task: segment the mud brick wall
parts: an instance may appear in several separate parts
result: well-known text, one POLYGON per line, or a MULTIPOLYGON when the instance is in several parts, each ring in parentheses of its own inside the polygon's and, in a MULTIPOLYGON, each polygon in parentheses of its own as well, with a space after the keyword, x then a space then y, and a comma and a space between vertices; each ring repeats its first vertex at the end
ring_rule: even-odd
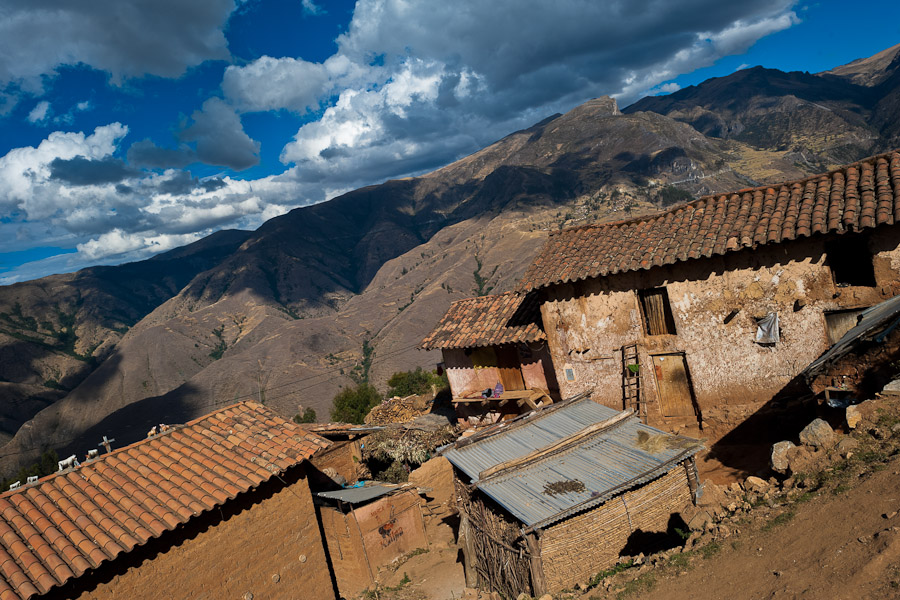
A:
POLYGON ((362 591, 375 583, 378 569, 389 564, 395 559, 416 549, 428 547, 419 497, 412 490, 396 493, 355 509, 346 515, 334 508, 323 506, 319 508, 328 549, 340 593, 347 598, 355 597, 362 591))
POLYGON ((374 576, 367 559, 359 526, 352 513, 347 515, 332 507, 319 506, 320 516, 330 558, 340 595, 345 598, 355 598, 360 592, 374 584, 374 576))
POLYGON ((685 419, 664 417, 660 407, 651 355, 683 354, 702 422, 703 436, 715 443, 788 386, 797 375, 829 346, 825 316, 827 312, 868 307, 900 293, 900 225, 873 230, 866 239, 874 270, 875 286, 847 286, 835 284, 826 251, 827 243, 840 242, 841 236, 822 236, 682 262, 673 265, 550 287, 545 293, 541 307, 542 318, 563 398, 589 390, 594 400, 617 409, 623 409, 622 374, 622 346, 638 344, 642 400, 647 408, 648 422, 663 429, 677 428, 685 419), (637 291, 665 286, 677 334, 649 335, 645 333, 637 291), (781 341, 769 347, 755 343, 756 319, 770 312, 779 313, 781 341), (574 377, 574 381, 566 379, 566 368, 574 377))
POLYGON ((298 466, 283 475, 286 484, 274 479, 214 510, 194 518, 184 526, 122 556, 89 575, 83 576, 74 584, 60 589, 50 597, 76 598, 80 600, 182 598, 200 599, 241 598, 249 592, 256 598, 287 599, 300 597, 321 599, 336 598, 304 466, 298 466))
POLYGON ((355 483, 358 478, 358 470, 362 459, 360 443, 359 439, 334 442, 331 447, 317 453, 311 460, 315 468, 321 472, 328 468, 333 469, 350 483, 355 483))
POLYGON ((633 531, 652 532, 666 531, 671 514, 679 512, 692 501, 685 468, 679 464, 667 474, 643 486, 616 497, 597 507, 556 524, 545 530, 541 538, 541 558, 549 592, 572 588, 578 583, 585 583, 596 573, 614 566, 633 531))

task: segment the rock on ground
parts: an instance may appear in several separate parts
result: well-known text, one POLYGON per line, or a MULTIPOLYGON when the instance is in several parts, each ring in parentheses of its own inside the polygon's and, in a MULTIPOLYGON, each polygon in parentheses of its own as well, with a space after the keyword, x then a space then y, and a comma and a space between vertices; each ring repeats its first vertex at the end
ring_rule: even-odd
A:
POLYGON ((771 455, 770 461, 772 469, 777 472, 783 474, 787 473, 789 466, 789 464, 787 455, 790 449, 797 447, 791 441, 782 441, 773 445, 771 455))
POLYGON ((799 433, 800 443, 817 448, 828 448, 836 444, 835 433, 828 423, 818 417, 808 425, 799 433))

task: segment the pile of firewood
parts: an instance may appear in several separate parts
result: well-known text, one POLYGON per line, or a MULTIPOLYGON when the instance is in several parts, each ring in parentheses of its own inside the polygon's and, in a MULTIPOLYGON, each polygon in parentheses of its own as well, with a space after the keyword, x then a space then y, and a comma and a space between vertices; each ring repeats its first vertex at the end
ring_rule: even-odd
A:
POLYGON ((429 412, 431 403, 429 397, 413 395, 403 398, 396 397, 387 399, 377 406, 373 408, 365 418, 365 424, 370 425, 387 425, 393 423, 406 423, 421 415, 429 412))

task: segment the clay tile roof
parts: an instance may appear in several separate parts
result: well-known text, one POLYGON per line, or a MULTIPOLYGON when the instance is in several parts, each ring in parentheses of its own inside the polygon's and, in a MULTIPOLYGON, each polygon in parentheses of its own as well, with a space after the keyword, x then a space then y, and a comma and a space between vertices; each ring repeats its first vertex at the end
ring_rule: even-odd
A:
POLYGON ((230 406, 158 435, 117 450, 69 470, 46 477, 36 483, 0 495, 0 600, 26 599, 46 592, 168 531, 279 474, 328 446, 330 442, 280 417, 261 404, 247 402, 230 406))
POLYGON ((540 326, 539 308, 536 296, 508 292, 503 294, 464 299, 453 303, 448 311, 432 332, 421 342, 420 347, 427 350, 435 349, 470 348, 512 343, 536 341, 545 339, 545 335, 540 326))
POLYGON ((672 264, 677 262, 797 239, 819 233, 852 232, 900 222, 900 150, 865 159, 831 172, 798 180, 725 194, 707 196, 654 215, 614 223, 583 226, 552 233, 542 249, 526 271, 520 284, 520 290, 528 291, 563 283, 672 264))

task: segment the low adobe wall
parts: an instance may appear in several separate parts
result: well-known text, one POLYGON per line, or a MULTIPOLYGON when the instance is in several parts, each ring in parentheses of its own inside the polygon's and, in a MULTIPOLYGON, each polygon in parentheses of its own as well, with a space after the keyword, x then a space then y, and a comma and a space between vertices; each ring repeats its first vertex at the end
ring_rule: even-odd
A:
POLYGON ((548 593, 554 592, 586 582, 595 574, 616 565, 621 550, 625 547, 633 533, 639 530, 645 533, 666 532, 672 513, 678 513, 693 501, 685 468, 680 463, 667 474, 647 484, 616 497, 597 507, 553 525, 545 530, 541 536, 541 559, 548 593))

